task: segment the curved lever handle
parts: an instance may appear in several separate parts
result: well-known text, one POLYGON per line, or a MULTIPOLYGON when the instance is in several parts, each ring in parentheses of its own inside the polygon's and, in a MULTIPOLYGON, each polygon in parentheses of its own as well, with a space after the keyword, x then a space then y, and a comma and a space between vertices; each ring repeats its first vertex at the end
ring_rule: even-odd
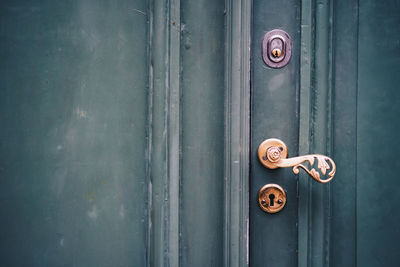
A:
POLYGON ((336 166, 333 160, 329 157, 324 155, 316 154, 295 157, 287 159, 287 155, 288 153, 286 145, 279 139, 272 138, 268 139, 261 143, 258 149, 258 156, 261 163, 266 167, 270 169, 275 169, 281 167, 293 167, 293 173, 298 174, 300 168, 304 169, 312 178, 321 183, 326 183, 332 180, 336 172, 336 166), (318 164, 318 168, 323 175, 326 175, 327 170, 332 169, 328 174, 328 179, 321 179, 320 173, 313 168, 309 169, 302 163, 308 161, 311 167, 313 166, 316 157, 318 164), (329 166, 328 161, 330 164, 329 166))

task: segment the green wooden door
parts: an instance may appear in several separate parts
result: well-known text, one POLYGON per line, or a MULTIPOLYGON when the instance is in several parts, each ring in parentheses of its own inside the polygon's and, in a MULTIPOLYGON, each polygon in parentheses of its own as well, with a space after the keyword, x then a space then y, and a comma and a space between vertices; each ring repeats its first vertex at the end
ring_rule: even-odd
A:
POLYGON ((0 2, 0 266, 221 266, 225 260, 224 246, 225 204, 224 154, 225 94, 225 1, 82 0, 62 1, 45 0, 37 1, 11 0, 0 2))
POLYGON ((1 44, 0 135, 1 153, 1 266, 126 266, 134 259, 140 267, 146 263, 147 198, 146 167, 146 139, 147 93, 145 89, 148 81, 146 48, 147 44, 146 17, 142 11, 147 9, 144 1, 4 1, 0 4, 1 44))
POLYGON ((96 1, 92 0, 50 1, 9 0, 0 4, 0 266, 345 266, 397 266, 399 230, 397 161, 400 102, 399 84, 400 60, 400 1, 350 1, 174 0, 164 1, 140 0, 96 1), (256 156, 258 144, 270 137, 280 138, 287 144, 290 156, 319 153, 331 156, 336 162, 337 174, 330 184, 318 184, 306 174, 294 175, 290 169, 269 170, 261 166, 256 156), (291 63, 281 69, 271 69, 262 61, 261 44, 264 33, 274 29, 282 29, 289 33, 293 42, 291 63), (266 183, 280 184, 289 196, 285 208, 279 213, 271 215, 261 211, 256 202, 256 193, 266 183))
POLYGON ((400 213, 397 206, 399 202, 398 156, 400 152, 399 137, 400 93, 399 89, 400 55, 400 1, 280 1, 254 1, 253 3, 252 59, 251 180, 250 207, 250 261, 252 266, 398 266, 400 262, 398 255, 399 225, 400 213), (269 170, 261 166, 256 154, 258 146, 263 140, 271 137, 280 138, 288 145, 290 156, 318 153, 331 156, 336 161, 337 173, 332 182, 327 184, 319 184, 305 173, 295 176, 290 169, 269 170), (268 68, 262 59, 261 44, 264 33, 274 29, 282 29, 289 33, 293 41, 292 59, 286 67, 279 69, 268 68), (266 214, 257 206, 256 195, 261 186, 268 183, 275 183, 284 187, 288 196, 287 204, 281 212, 274 214, 266 214))

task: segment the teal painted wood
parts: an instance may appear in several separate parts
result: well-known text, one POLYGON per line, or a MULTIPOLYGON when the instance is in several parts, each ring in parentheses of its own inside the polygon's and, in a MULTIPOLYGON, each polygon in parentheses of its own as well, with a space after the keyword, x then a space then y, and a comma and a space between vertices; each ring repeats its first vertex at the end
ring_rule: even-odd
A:
MULTIPOLYGON (((314 66, 315 77, 312 89, 312 98, 310 144, 310 152, 324 154, 331 156, 332 138, 331 140, 332 122, 332 106, 331 102, 332 90, 332 42, 333 10, 332 6, 333 1, 315 2, 315 34, 314 47, 315 51, 314 66)), ((331 197, 330 184, 311 183, 310 187, 312 208, 311 221, 311 236, 312 262, 311 266, 329 266, 330 238, 331 197)))
POLYGON ((395 0, 382 2, 372 1, 360 1, 359 9, 358 72, 357 138, 357 266, 398 266, 400 262, 398 255, 400 233, 399 228, 400 214, 398 206, 400 202, 400 195, 398 191, 400 184, 398 171, 400 167, 400 161, 396 159, 400 153, 399 137, 400 123, 399 119, 400 109, 400 93, 399 89, 400 79, 400 2, 395 0), (384 51, 387 56, 378 58, 373 56, 377 51, 384 51))
MULTIPOLYGON (((3 3, 1 7, 0 52, 2 57, 0 102, 1 210, 4 219, 1 245, 3 264, 37 266, 61 264, 83 266, 137 265, 164 266, 248 266, 247 204, 249 95, 248 90, 250 1, 228 1, 225 7, 222 2, 146 2, 81 2, 3 3)), ((397 266, 398 214, 395 205, 398 201, 396 171, 399 163, 385 160, 395 158, 400 150, 397 144, 399 101, 397 86, 399 68, 399 6, 397 1, 377 2, 339 1, 303 1, 300 26, 299 5, 293 1, 281 3, 279 12, 266 3, 255 2, 253 28, 253 101, 251 227, 251 263, 255 266, 266 265, 337 266, 397 266), (306 175, 299 176, 299 208, 296 203, 296 179, 290 170, 267 170, 259 165, 254 153, 260 142, 267 137, 279 137, 287 143, 292 156, 296 155, 297 137, 300 154, 314 152, 331 154, 339 169, 330 186, 318 185, 306 175), (260 42, 264 32, 274 28, 283 28, 293 36, 295 47, 291 65, 279 70, 267 69, 261 60, 260 42), (287 189, 289 196, 288 206, 279 214, 269 216, 259 210, 254 197, 260 186, 269 182, 279 183, 287 189), (381 58, 371 56, 382 47, 390 56, 381 58), (360 10, 360 31, 358 35, 358 10, 360 10), (296 230, 296 217, 299 224, 298 236, 296 230)))
POLYGON ((300 2, 287 0, 275 5, 267 1, 254 1, 253 5, 252 59, 252 77, 251 144, 250 235, 250 262, 252 266, 296 266, 298 261, 297 248, 297 180, 291 169, 285 168, 274 170, 267 169, 260 164, 256 155, 259 144, 265 139, 274 137, 279 138, 285 142, 289 149, 289 156, 296 156, 298 148, 298 115, 300 32, 300 2), (263 37, 266 32, 277 28, 282 29, 289 33, 293 41, 292 59, 288 65, 281 69, 269 69, 263 61, 261 47, 263 37), (267 183, 276 183, 282 186, 287 192, 288 200, 284 209, 276 214, 267 214, 260 209, 256 201, 256 196, 260 188, 267 183))
POLYGON ((241 1, 232 0, 226 2, 226 34, 225 91, 225 179, 225 207, 224 230, 224 266, 248 266, 249 262, 249 248, 248 244, 249 240, 249 160, 250 138, 250 44, 251 10, 251 1, 247 0, 241 1))
MULTIPOLYGON (((300 266, 394 266, 399 264, 396 255, 398 237, 396 225, 400 215, 395 206, 399 200, 397 194, 393 194, 392 188, 397 187, 396 162, 387 162, 387 159, 395 158, 400 149, 396 141, 399 125, 395 117, 399 112, 399 97, 397 92, 398 74, 400 68, 398 44, 399 40, 398 26, 399 22, 399 2, 393 1, 383 5, 373 2, 362 2, 359 7, 357 1, 334 1, 332 24, 328 29, 318 25, 310 29, 315 29, 315 33, 307 29, 309 35, 303 34, 302 44, 310 48, 315 41, 315 52, 304 56, 304 62, 315 60, 315 76, 312 80, 317 88, 321 81, 328 80, 332 87, 332 110, 329 106, 329 88, 327 92, 327 111, 331 110, 332 115, 325 118, 326 122, 321 120, 317 125, 330 126, 329 117, 333 124, 332 132, 327 126, 327 141, 313 133, 311 141, 331 144, 331 148, 327 147, 335 161, 337 166, 337 173, 331 185, 332 203, 323 211, 314 205, 315 197, 314 191, 309 198, 308 206, 303 205, 306 190, 301 191, 300 179, 299 235, 300 266), (325 35, 328 30, 332 31, 331 49, 319 53, 317 47, 319 26, 325 35), (317 59, 328 56, 327 65, 332 64, 331 74, 326 76, 317 64, 317 59), (390 58, 376 58, 371 55, 381 48, 382 43, 390 58), (304 210, 317 216, 301 217, 304 210), (315 222, 322 219, 326 220, 315 227, 315 222), (332 137, 329 142, 329 133, 332 137), (308 36, 312 38, 303 39, 308 36), (384 186, 379 190, 380 185, 384 186)), ((311 104, 310 114, 322 111, 318 106, 321 101, 311 104)), ((303 128, 308 132, 307 125, 300 124, 300 136, 303 128)), ((303 15, 308 12, 303 8, 303 15)), ((329 199, 329 192, 324 196, 329 199)), ((319 91, 316 99, 321 96, 319 91)), ((309 115, 313 120, 316 116, 309 115)))
POLYGON ((1 260, 3 266, 146 266, 147 195, 146 174, 146 112, 148 75, 146 50, 147 44, 147 18, 145 1, 2 1, 0 8, 0 53, 1 57, 0 78, 1 83, 0 98, 0 166, 1 186, 0 190, 1 234, 1 260))
POLYGON ((151 253, 149 262, 151 266, 179 266, 179 194, 180 172, 180 69, 180 1, 165 2, 155 1, 150 3, 150 21, 151 33, 150 52, 151 62, 150 69, 151 77, 150 82, 152 95, 150 100, 151 128, 151 137, 150 148, 151 152, 150 185, 152 194, 150 234, 151 238, 151 253))
POLYGON ((149 173, 151 193, 151 204, 149 208, 151 212, 151 224, 149 224, 150 242, 151 251, 149 260, 150 266, 179 266, 179 192, 180 170, 180 70, 179 66, 180 58, 180 1, 162 2, 153 0, 149 5, 150 17, 150 67, 150 97, 149 101, 150 127, 151 136, 149 146, 151 156, 149 173))
MULTIPOLYGON (((299 149, 300 155, 310 153, 311 111, 311 99, 312 92, 311 88, 313 79, 312 75, 313 63, 313 41, 314 37, 313 26, 314 23, 313 16, 314 11, 313 6, 313 0, 303 0, 301 10, 301 50, 300 59, 300 103, 299 112, 300 116, 299 135, 299 149)), ((299 203, 298 210, 298 266, 309 266, 311 255, 311 244, 310 240, 311 228, 311 194, 311 185, 313 181, 307 177, 304 173, 299 173, 298 192, 298 199, 299 203)))
POLYGON ((167 7, 166 2, 159 2, 156 5, 152 0, 149 4, 149 55, 150 59, 149 74, 149 146, 149 168, 148 172, 149 178, 149 235, 149 266, 164 266, 166 259, 165 253, 168 249, 167 228, 166 222, 167 218, 168 203, 164 203, 167 193, 167 138, 165 134, 167 126, 167 112, 168 106, 166 101, 167 97, 167 80, 168 70, 165 55, 167 55, 167 43, 168 29, 166 13, 167 7))
MULTIPOLYGON (((330 185, 318 185, 303 173, 299 177, 299 205, 298 209, 299 231, 299 255, 298 266, 396 266, 400 263, 397 256, 398 224, 400 213, 396 207, 400 200, 394 189, 399 186, 397 176, 398 162, 394 160, 400 151, 397 139, 397 133, 400 127, 396 117, 399 112, 399 94, 397 88, 400 81, 397 74, 400 70, 399 29, 400 21, 398 0, 385 3, 348 1, 312 1, 302 1, 301 32, 299 130, 299 154, 316 153, 325 153, 333 157, 337 166, 336 176, 330 185), (376 51, 385 51, 387 57, 375 57, 376 51)), ((254 14, 253 57, 253 79, 252 148, 254 152, 258 145, 254 121, 260 122, 258 101, 274 111, 273 106, 257 92, 260 80, 269 79, 269 75, 257 76, 257 58, 260 54, 257 50, 257 14, 262 13, 262 4, 255 2, 254 14)), ((265 264, 293 266, 295 262, 289 263, 270 257, 261 262, 254 252, 254 229, 259 229, 254 226, 256 205, 252 208, 251 241, 252 263, 256 266, 265 264)), ((257 180, 257 161, 252 151, 252 181, 257 180)), ((274 232, 257 232, 260 238, 272 239, 274 232)), ((282 20, 269 14, 262 16, 276 22, 282 20)), ((257 187, 252 184, 252 203, 257 187)), ((265 228, 269 228, 270 221, 263 224, 265 228)), ((277 247, 282 248, 293 240, 277 247)), ((277 120, 273 116, 270 121, 277 120)), ((264 246, 258 244, 257 249, 264 246)))
POLYGON ((202 1, 181 1, 181 71, 181 123, 182 138, 180 204, 181 208, 180 213, 180 262, 181 266, 222 266, 224 258, 223 244, 224 240, 224 162, 224 115, 225 91, 224 86, 225 36, 225 1, 204 0, 202 1))
MULTIPOLYGON (((300 100, 300 141, 299 154, 303 155, 313 153, 331 155, 332 139, 332 108, 333 42, 333 1, 302 1, 302 32, 301 79, 300 100)), ((299 178, 299 266, 329 266, 330 239, 331 195, 330 183, 326 184, 315 183, 306 173, 300 173, 299 178)))
POLYGON ((179 226, 180 204, 179 200, 180 192, 180 186, 181 160, 180 156, 181 148, 181 110, 180 106, 181 90, 180 83, 181 77, 180 60, 181 36, 180 13, 180 0, 170 1, 170 21, 169 19, 170 31, 169 38, 171 47, 169 57, 170 57, 169 66, 170 70, 169 79, 170 84, 169 101, 169 108, 168 112, 169 118, 169 137, 168 141, 169 149, 168 153, 169 159, 169 194, 168 198, 170 203, 169 208, 169 244, 168 257, 170 266, 179 266, 179 233, 180 231, 179 226))
POLYGON ((341 1, 335 1, 334 12, 334 25, 333 29, 334 33, 333 86, 332 98, 333 112, 333 141, 332 158, 334 158, 337 168, 337 172, 335 178, 331 181, 332 199, 331 227, 330 242, 331 246, 330 253, 330 266, 356 266, 356 190, 358 177, 356 168, 357 156, 357 79, 358 35, 358 1, 339 0, 341 1))

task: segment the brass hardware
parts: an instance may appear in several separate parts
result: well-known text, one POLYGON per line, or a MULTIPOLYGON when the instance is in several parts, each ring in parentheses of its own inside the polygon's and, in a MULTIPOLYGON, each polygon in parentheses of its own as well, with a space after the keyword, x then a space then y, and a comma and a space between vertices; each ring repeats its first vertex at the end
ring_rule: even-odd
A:
POLYGON ((276 48, 272 50, 271 53, 273 57, 278 58, 281 56, 281 50, 277 48, 276 48))
POLYGON ((286 193, 281 186, 280 186, 276 184, 268 184, 266 185, 265 185, 259 190, 258 195, 258 203, 259 205, 262 210, 268 213, 276 213, 283 209, 286 203, 286 193))
POLYGON ((261 163, 266 167, 270 169, 275 169, 281 167, 293 167, 293 173, 298 174, 300 168, 304 169, 312 178, 321 183, 326 183, 332 180, 335 174, 336 170, 336 166, 333 160, 329 157, 324 155, 314 154, 289 158, 287 160, 287 155, 288 153, 286 145, 279 139, 272 138, 268 139, 261 143, 258 149, 258 156, 261 163), (328 178, 322 180, 319 172, 312 168, 316 157, 318 164, 318 168, 323 175, 326 175, 327 170, 331 169, 331 171, 327 174, 328 178), (307 168, 303 163, 308 161, 311 169, 307 168), (329 166, 328 161, 330 164, 329 166))

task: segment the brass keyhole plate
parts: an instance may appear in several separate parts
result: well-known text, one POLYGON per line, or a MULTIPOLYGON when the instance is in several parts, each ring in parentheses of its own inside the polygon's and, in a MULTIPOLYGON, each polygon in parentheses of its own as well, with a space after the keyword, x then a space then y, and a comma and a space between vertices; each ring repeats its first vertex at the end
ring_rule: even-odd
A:
POLYGON ((260 207, 264 212, 271 213, 276 213, 282 210, 284 207, 286 203, 286 193, 282 187, 276 184, 266 184, 259 190, 258 195, 258 203, 260 207))

